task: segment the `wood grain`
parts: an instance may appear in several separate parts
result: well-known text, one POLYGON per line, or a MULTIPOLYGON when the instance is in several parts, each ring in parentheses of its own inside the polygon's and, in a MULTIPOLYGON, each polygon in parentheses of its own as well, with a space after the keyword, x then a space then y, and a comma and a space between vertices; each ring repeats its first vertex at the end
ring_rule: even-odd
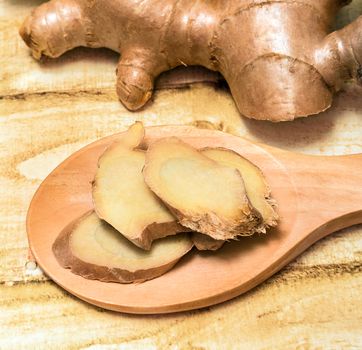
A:
POLYGON ((361 348, 361 316, 359 310, 361 303, 362 274, 357 272, 319 270, 316 277, 316 271, 308 270, 308 276, 293 267, 293 272, 285 271, 261 286, 239 298, 215 307, 199 311, 163 316, 137 316, 121 314, 103 310, 89 305, 75 299, 53 284, 46 282, 19 284, 10 287, 0 286, 2 312, 0 334, 2 348, 13 349, 32 348, 41 349, 147 349, 272 349, 343 349, 352 350, 361 348), (22 336, 16 336, 9 330, 14 330, 22 336))
MULTIPOLYGON (((240 118, 228 93, 219 82, 193 85, 182 89, 158 90, 149 107, 136 114, 127 112, 117 101, 114 91, 114 66, 117 56, 105 50, 93 51, 75 50, 66 56, 64 65, 50 62, 46 68, 31 59, 26 48, 17 35, 18 26, 30 9, 38 5, 42 0, 0 0, 0 156, 0 235, 2 242, 0 249, 0 348, 75 349, 82 348, 123 349, 148 349, 169 348, 178 343, 180 348, 229 349, 283 349, 288 348, 311 349, 362 349, 361 329, 362 255, 362 226, 356 226, 336 233, 315 245, 276 276, 260 287, 221 307, 213 307, 207 310, 163 317, 145 317, 120 315, 94 308, 74 299, 56 287, 32 264, 26 265, 28 248, 25 229, 25 216, 30 199, 40 182, 59 162, 84 145, 101 137, 124 130, 136 120, 142 120, 146 126, 168 124, 194 125, 222 130, 284 149, 312 154, 348 154, 362 152, 362 111, 361 88, 347 85, 337 97, 331 110, 318 116, 277 125, 252 121, 240 118)), ((355 0, 339 15, 338 26, 341 26, 362 13, 362 0, 355 0)))

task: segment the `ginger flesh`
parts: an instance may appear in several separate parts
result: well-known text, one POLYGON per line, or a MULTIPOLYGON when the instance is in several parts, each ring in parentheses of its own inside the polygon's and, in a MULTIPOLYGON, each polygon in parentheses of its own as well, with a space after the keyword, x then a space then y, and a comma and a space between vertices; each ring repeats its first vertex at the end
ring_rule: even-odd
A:
POLYGON ((144 130, 141 123, 136 123, 102 154, 99 160, 92 193, 95 209, 99 217, 107 222, 133 243, 144 249, 150 249, 153 240, 180 232, 189 231, 177 223, 175 218, 160 200, 149 190, 144 181, 142 171, 145 161, 145 151, 134 149, 142 142, 144 135, 144 130))
POLYGON ((330 33, 336 13, 350 1, 334 0, 295 0, 269 1, 253 0, 207 1, 172 0, 166 2, 158 0, 135 1, 125 0, 52 0, 41 5, 30 14, 21 27, 20 34, 37 60, 42 56, 57 57, 78 45, 94 48, 107 47, 122 54, 117 69, 117 92, 120 100, 129 110, 136 110, 145 105, 152 95, 155 79, 160 73, 180 65, 201 65, 221 73, 229 84, 232 95, 241 114, 250 118, 275 121, 292 120, 299 117, 320 113, 331 106, 333 95, 349 79, 362 83, 362 15, 343 29, 330 33))
POLYGON ((261 222, 258 228, 258 232, 264 233, 266 228, 271 226, 275 226, 278 220, 278 216, 275 210, 275 204, 270 195, 270 189, 262 172, 258 167, 248 160, 237 153, 227 149, 221 148, 207 148, 202 150, 202 153, 209 158, 225 166, 236 169, 240 172, 244 182, 247 195, 252 205, 261 215, 263 220, 261 222))
MULTIPOLYGON (((202 150, 202 153, 211 159, 218 162, 218 163, 238 170, 242 176, 244 182, 247 195, 253 207, 261 214, 262 220, 259 225, 254 231, 260 233, 265 233, 268 227, 276 226, 278 218, 275 208, 275 203, 270 196, 270 190, 263 174, 258 167, 245 158, 230 150, 221 148, 207 148, 202 150)), ((197 249, 202 250, 217 250, 223 245, 224 241, 215 240, 210 237, 197 233, 193 233, 192 239, 197 249)))
POLYGON ((145 181, 149 187, 172 211, 182 225, 198 232, 208 235, 217 240, 233 239, 240 235, 251 235, 260 223, 260 214, 252 207, 247 196, 242 178, 238 170, 223 166, 205 156, 197 150, 176 138, 166 138, 153 143, 149 148, 146 154, 146 160, 143 172, 145 181))
POLYGON ((100 220, 95 212, 90 212, 85 215, 62 231, 53 245, 53 251, 60 265, 66 268, 70 268, 72 272, 89 279, 95 279, 106 282, 114 282, 125 283, 140 282, 158 277, 172 268, 182 256, 186 254, 193 245, 187 233, 168 237, 157 240, 149 251, 142 250, 130 242, 104 221, 100 220))

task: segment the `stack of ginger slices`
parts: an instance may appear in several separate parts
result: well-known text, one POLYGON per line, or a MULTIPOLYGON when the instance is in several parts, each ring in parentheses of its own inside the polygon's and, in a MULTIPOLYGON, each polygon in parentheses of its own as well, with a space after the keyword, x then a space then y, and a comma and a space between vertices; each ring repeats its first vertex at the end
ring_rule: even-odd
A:
POLYGON ((174 137, 161 139, 151 144, 146 151, 140 148, 145 133, 143 125, 137 122, 121 135, 118 140, 108 147, 99 160, 92 191, 95 209, 69 225, 60 233, 53 245, 53 251, 59 263, 73 272, 86 278, 109 282, 129 283, 145 281, 161 275, 171 269, 177 261, 195 246, 199 250, 218 250, 226 241, 258 233, 265 233, 267 228, 276 225, 278 219, 274 202, 270 197, 270 190, 260 169, 246 159, 231 150, 219 148, 196 149, 174 137))

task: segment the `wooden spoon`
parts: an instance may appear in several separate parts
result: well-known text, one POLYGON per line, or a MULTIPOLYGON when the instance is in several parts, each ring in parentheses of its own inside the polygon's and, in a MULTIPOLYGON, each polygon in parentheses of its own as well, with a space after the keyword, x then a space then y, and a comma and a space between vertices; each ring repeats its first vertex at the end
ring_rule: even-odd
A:
POLYGON ((146 132, 146 144, 163 137, 176 136, 196 147, 227 147, 248 158, 263 170, 278 205, 280 220, 278 226, 265 235, 240 238, 240 241, 228 243, 220 251, 202 253, 194 251, 182 259, 171 271, 160 277, 144 283, 127 285, 114 283, 106 283, 82 278, 61 267, 56 261, 51 248, 56 237, 65 226, 93 207, 91 195, 91 182, 94 177, 98 159, 104 150, 119 135, 114 135, 90 144, 74 154, 58 166, 43 182, 34 196, 28 212, 27 229, 30 247, 41 268, 58 284, 71 293, 88 302, 107 309, 131 313, 166 313, 200 308, 228 300, 249 290, 267 279, 319 239, 334 231, 362 222, 362 154, 347 156, 311 156, 293 153, 254 143, 222 132, 181 126, 149 127, 146 132))

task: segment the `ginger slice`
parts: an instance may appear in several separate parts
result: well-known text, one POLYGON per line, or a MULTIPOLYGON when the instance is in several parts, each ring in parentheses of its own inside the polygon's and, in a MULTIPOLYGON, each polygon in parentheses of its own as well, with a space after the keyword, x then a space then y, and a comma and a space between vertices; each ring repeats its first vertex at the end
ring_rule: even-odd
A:
POLYGON ((193 232, 191 236, 192 241, 195 246, 198 250, 210 250, 214 251, 219 249, 224 245, 225 241, 223 240, 218 240, 211 237, 207 235, 197 232, 193 232))
MULTIPOLYGON (((270 196, 270 189, 261 170, 258 167, 248 160, 235 152, 224 148, 206 148, 200 151, 209 158, 217 162, 222 165, 239 170, 244 182, 247 195, 252 205, 261 215, 263 219, 255 230, 255 232, 261 233, 265 233, 268 227, 276 226, 278 218, 278 216, 275 210, 275 203, 270 196)), ((219 240, 214 240, 211 238, 194 232, 192 239, 198 250, 215 250, 221 247, 224 242, 219 240)))
POLYGON ((125 283, 140 282, 160 276, 172 268, 182 256, 186 254, 191 249, 193 245, 187 233, 166 237, 154 242, 151 250, 146 251, 139 248, 126 239, 110 225, 99 219, 95 212, 91 211, 69 225, 59 235, 53 245, 53 251, 59 264, 65 268, 70 268, 72 272, 88 279, 94 279, 106 282, 114 282, 125 283))
POLYGON ((270 189, 261 170, 251 162, 237 153, 231 150, 222 148, 206 148, 202 150, 203 154, 222 165, 239 170, 244 182, 247 195, 252 205, 261 215, 263 220, 257 228, 257 232, 265 233, 266 229, 277 224, 278 216, 275 209, 276 203, 271 197, 270 189))
POLYGON ((175 218, 158 198, 149 190, 144 181, 142 171, 145 161, 145 151, 135 149, 142 141, 144 137, 144 129, 141 123, 136 123, 113 144, 109 147, 99 159, 98 168, 93 185, 92 194, 96 212, 100 218, 107 222, 128 239, 136 245, 144 249, 150 249, 153 240, 180 232, 185 232, 189 230, 177 223, 175 218))
POLYGON ((143 172, 145 181, 150 188, 170 209, 177 217, 182 225, 196 231, 220 240, 233 239, 240 235, 251 235, 261 220, 260 215, 251 205, 247 196, 242 178, 238 170, 223 166, 205 156, 197 150, 178 139, 172 137, 163 139, 151 144, 146 154, 146 160, 143 172))

